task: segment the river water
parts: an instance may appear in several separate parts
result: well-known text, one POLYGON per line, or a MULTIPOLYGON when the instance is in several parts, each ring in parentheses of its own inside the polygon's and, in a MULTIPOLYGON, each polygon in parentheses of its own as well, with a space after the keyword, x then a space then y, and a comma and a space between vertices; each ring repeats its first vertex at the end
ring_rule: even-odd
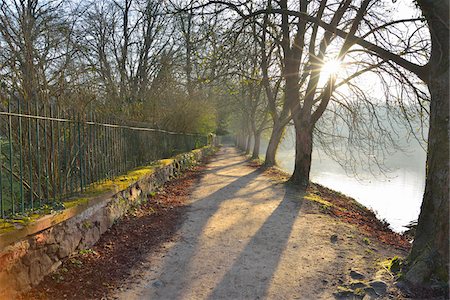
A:
MULTIPOLYGON (((363 168, 359 168, 357 174, 349 174, 336 162, 323 153, 320 149, 314 149, 311 173, 311 180, 332 189, 346 194, 374 211, 380 219, 385 219, 394 231, 401 232, 405 230, 404 226, 417 219, 420 211, 425 182, 425 166, 426 154, 416 141, 409 141, 408 153, 402 152, 396 152, 385 161, 385 165, 391 170, 384 175, 380 174, 374 175, 363 168)), ((292 173, 294 166, 294 158, 295 150, 293 141, 283 141, 277 154, 277 160, 281 168, 292 173)), ((262 142, 261 153, 265 153, 266 145, 262 142)))

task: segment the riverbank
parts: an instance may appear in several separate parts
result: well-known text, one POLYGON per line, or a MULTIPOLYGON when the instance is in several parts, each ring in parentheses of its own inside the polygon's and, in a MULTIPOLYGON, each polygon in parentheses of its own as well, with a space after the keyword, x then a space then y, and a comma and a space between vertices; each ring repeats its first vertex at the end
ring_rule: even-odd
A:
MULTIPOLYGON (((333 190, 316 183, 311 183, 307 190, 305 200, 316 202, 319 206, 322 213, 328 214, 344 222, 355 225, 371 237, 378 240, 383 243, 404 251, 409 251, 411 245, 408 237, 394 231, 390 228, 390 224, 384 220, 380 220, 373 211, 349 196, 333 190)), ((249 160, 248 165, 254 168, 262 169, 264 173, 282 182, 287 181, 291 175, 278 167, 269 168, 263 168, 263 162, 260 160, 249 160)))
MULTIPOLYGON (((361 161, 358 167, 354 169, 345 169, 318 147, 313 151, 310 177, 312 181, 342 193, 357 200, 364 205, 375 211, 378 218, 387 220, 393 230, 399 233, 409 229, 407 225, 418 219, 424 192, 425 180, 425 152, 419 147, 413 147, 409 153, 399 152, 394 154, 381 163, 381 169, 374 168, 361 161)), ((288 145, 284 144, 276 156, 280 163, 280 168, 287 172, 292 173, 294 167, 295 153, 295 148, 292 144, 288 145)))
MULTIPOLYGON (((386 220, 380 220, 375 212, 371 209, 366 207, 353 198, 316 183, 311 182, 303 199, 314 203, 319 213, 325 214, 329 215, 338 220, 356 226, 356 230, 361 232, 368 238, 363 238, 363 244, 370 245, 372 241, 376 241, 391 248, 392 251, 398 250, 401 251, 401 255, 387 255, 386 260, 377 260, 377 266, 381 267, 375 276, 382 277, 388 282, 391 287, 391 293, 388 298, 403 299, 427 299, 434 300, 449 299, 448 286, 437 284, 426 287, 417 287, 409 285, 402 281, 402 270, 405 259, 409 252, 414 235, 414 228, 410 226, 408 231, 401 233, 394 231, 386 220)), ((265 168, 261 159, 251 160, 247 155, 247 165, 255 169, 259 169, 264 174, 272 178, 278 183, 283 183, 287 182, 291 174, 277 167, 265 168)), ((360 292, 357 288, 349 292, 343 288, 341 294, 348 295, 342 298, 346 299, 349 294, 350 299, 360 292)))

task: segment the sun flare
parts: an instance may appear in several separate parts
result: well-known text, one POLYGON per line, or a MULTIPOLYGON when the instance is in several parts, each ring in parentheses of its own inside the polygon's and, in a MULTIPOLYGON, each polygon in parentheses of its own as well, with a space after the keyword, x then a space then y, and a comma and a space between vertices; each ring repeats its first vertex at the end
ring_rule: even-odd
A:
POLYGON ((326 61, 322 67, 321 74, 323 78, 328 78, 333 75, 336 75, 342 69, 342 65, 340 61, 338 60, 333 59, 331 60, 326 61))

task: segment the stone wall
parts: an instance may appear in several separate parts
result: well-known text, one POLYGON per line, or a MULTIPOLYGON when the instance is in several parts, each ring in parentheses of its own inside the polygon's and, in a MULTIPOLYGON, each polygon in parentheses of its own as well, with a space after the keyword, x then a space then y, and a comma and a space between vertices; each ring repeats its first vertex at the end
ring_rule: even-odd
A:
MULTIPOLYGON (((36 285, 47 275, 55 271, 61 264, 63 259, 75 252, 89 248, 95 244, 103 233, 114 224, 115 220, 123 216, 129 209, 138 205, 167 181, 177 176, 190 167, 196 164, 206 155, 212 153, 212 147, 206 147, 191 152, 176 156, 173 160, 165 161, 164 165, 158 167, 150 174, 145 175, 126 189, 117 193, 111 193, 90 199, 83 209, 79 209, 73 216, 61 221, 61 216, 64 212, 43 218, 42 224, 48 224, 36 232, 31 232, 22 238, 18 234, 18 239, 10 243, 12 233, 8 233, 8 242, 3 241, 0 245, 9 244, 0 248, 0 299, 9 299, 19 292, 25 291, 36 285)), ((35 224, 29 228, 40 228, 35 224)))

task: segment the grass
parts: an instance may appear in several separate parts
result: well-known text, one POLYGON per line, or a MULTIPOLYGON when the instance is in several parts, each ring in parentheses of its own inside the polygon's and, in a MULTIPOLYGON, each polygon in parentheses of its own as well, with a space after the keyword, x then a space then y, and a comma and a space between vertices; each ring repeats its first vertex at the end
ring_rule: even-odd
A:
POLYGON ((323 205, 324 206, 328 207, 332 207, 334 205, 330 202, 325 200, 319 196, 315 194, 311 193, 308 193, 305 197, 304 195, 304 199, 307 200, 311 201, 316 202, 323 205))
POLYGON ((83 194, 84 195, 90 197, 96 196, 115 189, 122 190, 126 189, 128 187, 133 183, 139 180, 141 177, 152 174, 158 166, 161 166, 161 164, 152 164, 154 165, 145 166, 137 168, 125 174, 112 179, 105 180, 104 182, 91 184, 83 194))
POLYGON ((392 276, 399 280, 405 275, 402 273, 402 269, 404 265, 404 260, 397 256, 392 257, 394 258, 388 259, 387 259, 378 263, 379 266, 386 272, 386 271, 392 276))
POLYGON ((35 221, 41 217, 42 217, 42 214, 38 214, 34 213, 28 216, 23 216, 19 217, 17 216, 10 219, 0 219, 0 234, 10 232, 23 227, 35 221))

